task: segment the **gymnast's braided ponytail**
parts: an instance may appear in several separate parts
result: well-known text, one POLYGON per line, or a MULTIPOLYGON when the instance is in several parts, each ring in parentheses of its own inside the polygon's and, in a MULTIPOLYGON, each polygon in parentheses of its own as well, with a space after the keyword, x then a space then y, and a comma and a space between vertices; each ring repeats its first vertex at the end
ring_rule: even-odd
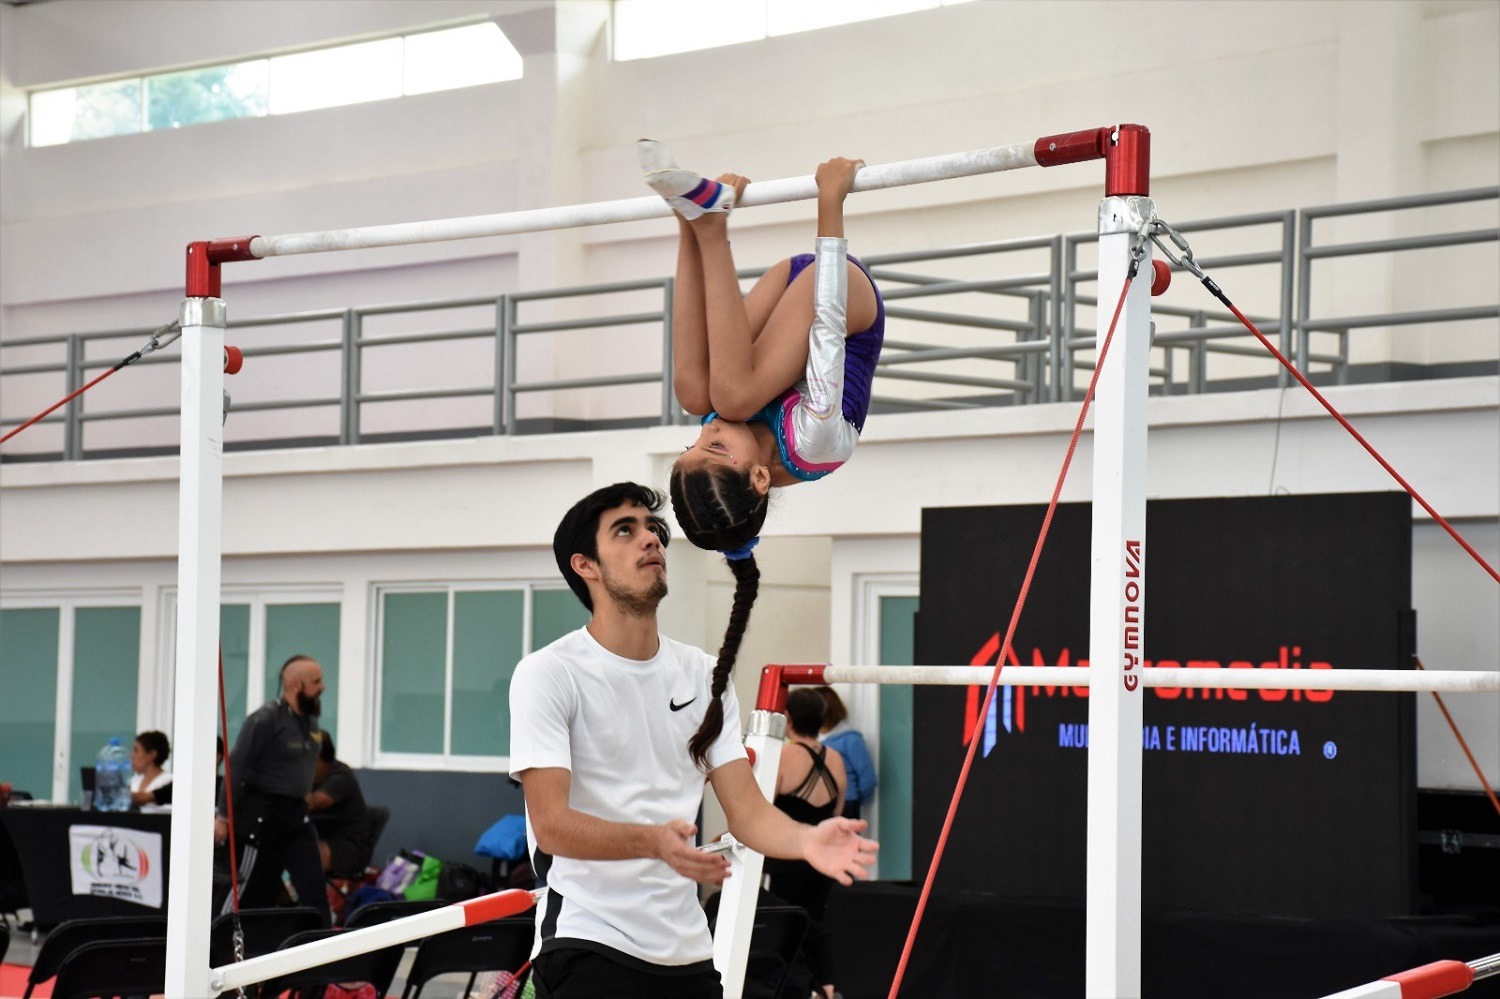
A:
POLYGON ((701 726, 689 742, 689 752, 696 765, 707 770, 707 752, 722 731, 725 722, 722 695, 728 685, 758 591, 760 574, 753 553, 767 510, 767 497, 753 489, 748 473, 719 470, 673 471, 670 483, 673 509, 685 535, 696 547, 724 553, 736 581, 731 615, 711 678, 711 700, 701 726))
POLYGON ((730 679, 744 633, 758 593, 760 574, 754 556, 747 553, 743 558, 729 560, 729 565, 736 579, 732 610, 724 638, 712 676, 710 692, 712 698, 703 721, 689 743, 690 756, 700 768, 707 769, 707 756, 709 749, 721 733, 725 722, 722 695, 730 679))

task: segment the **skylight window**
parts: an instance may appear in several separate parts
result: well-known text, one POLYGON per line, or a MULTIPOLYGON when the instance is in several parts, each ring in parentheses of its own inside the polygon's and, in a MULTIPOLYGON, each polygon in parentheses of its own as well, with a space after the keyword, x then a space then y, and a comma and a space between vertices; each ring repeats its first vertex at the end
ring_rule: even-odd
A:
POLYGON ((44 146, 193 125, 211 121, 293 113, 522 78, 522 57, 496 23, 483 23, 193 69, 33 92, 30 97, 30 144, 44 146))
POLYGON ((962 3, 970 0, 762 0, 736 0, 714 4, 708 17, 701 0, 614 0, 613 57, 619 62, 728 45, 962 3))

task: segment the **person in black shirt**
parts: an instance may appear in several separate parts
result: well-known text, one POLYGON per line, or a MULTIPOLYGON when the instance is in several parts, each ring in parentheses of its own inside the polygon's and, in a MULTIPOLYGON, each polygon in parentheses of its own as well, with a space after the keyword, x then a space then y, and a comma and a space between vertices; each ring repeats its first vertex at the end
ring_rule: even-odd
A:
POLYGON ((307 803, 316 829, 323 871, 350 873, 361 871, 368 861, 372 844, 368 842, 370 827, 364 798, 356 776, 348 765, 337 759, 333 740, 329 732, 322 732, 319 758, 316 765, 313 790, 308 794, 307 803))
MULTIPOLYGON (((787 742, 780 757, 774 805, 801 823, 816 824, 841 813, 848 781, 845 763, 839 753, 817 741, 827 707, 821 695, 811 688, 799 687, 788 693, 785 709, 788 721, 787 742)), ((814 995, 818 999, 833 999, 836 991, 832 982, 830 934, 824 922, 828 897, 835 882, 805 862, 766 857, 763 868, 772 894, 787 902, 806 909, 811 920, 803 948, 818 988, 814 995)))
MULTIPOLYGON (((320 696, 324 689, 321 665, 309 656, 295 655, 281 666, 281 696, 257 709, 244 721, 229 757, 228 794, 232 796, 242 889, 241 907, 275 906, 282 872, 287 871, 299 903, 320 910, 326 926, 330 921, 325 880, 315 831, 308 812, 307 798, 312 790, 319 745, 320 696)), ((214 834, 222 842, 229 833, 222 803, 214 834)), ((229 912, 233 899, 225 898, 223 911, 229 912)))

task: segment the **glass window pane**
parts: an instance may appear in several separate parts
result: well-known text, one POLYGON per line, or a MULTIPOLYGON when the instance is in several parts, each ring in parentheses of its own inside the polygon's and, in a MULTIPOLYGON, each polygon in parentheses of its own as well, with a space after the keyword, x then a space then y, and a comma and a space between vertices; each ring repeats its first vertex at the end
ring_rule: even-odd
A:
POLYGON ((123 80, 33 94, 32 101, 32 145, 46 145, 141 132, 141 79, 123 80))
POLYGON ((340 603, 326 603, 267 605, 265 609, 265 684, 267 701, 280 696, 279 674, 282 665, 293 655, 307 655, 318 661, 323 671, 325 690, 321 697, 323 714, 319 726, 336 738, 340 656, 340 603))
POLYGON ((398 37, 322 50, 275 57, 270 60, 270 112, 280 114, 351 104, 402 96, 402 39, 398 37))
POLYGON ((52 798, 52 755, 56 729, 55 721, 60 611, 56 608, 0 609, 0 689, 5 693, 0 698, 0 780, 10 783, 15 790, 29 791, 38 801, 52 798))
POLYGON ((537 589, 533 594, 532 650, 543 648, 565 635, 586 625, 590 616, 570 589, 537 589))
POLYGON ((118 737, 128 752, 135 735, 140 636, 140 609, 136 607, 77 608, 74 613, 74 650, 68 799, 82 800, 78 767, 93 765, 99 750, 112 737, 118 737))
POLYGON ((522 60, 520 54, 496 24, 484 23, 446 30, 412 35, 405 37, 404 93, 409 95, 453 89, 522 78, 522 60))
POLYGON ((616 0, 613 7, 613 34, 614 60, 624 61, 708 48, 764 38, 766 34, 765 0, 732 0, 707 7, 699 0, 616 0))
POLYGON ((29 109, 30 144, 35 148, 71 142, 77 99, 76 87, 31 94, 29 109))
MULTIPOLYGON (((880 742, 878 766, 880 814, 881 818, 879 870, 882 880, 903 880, 911 878, 911 828, 909 820, 912 804, 912 723, 913 687, 883 684, 880 688, 880 742)), ((914 632, 917 597, 889 596, 880 598, 880 665, 912 665, 914 657, 914 632)))
POLYGON ((384 752, 443 753, 448 594, 444 593, 388 593, 383 596, 381 620, 381 709, 379 747, 384 752))
MULTIPOLYGON (((226 747, 233 747, 244 720, 252 709, 259 706, 259 702, 252 706, 248 704, 248 684, 250 609, 249 604, 220 604, 220 640, 223 662, 225 708, 228 730, 226 747)), ((217 717, 214 723, 215 732, 220 729, 217 717)))
POLYGON ((228 119, 262 116, 268 112, 269 61, 257 60, 250 62, 218 66, 148 77, 145 81, 148 129, 154 130, 228 119))
POLYGON ((767 33, 774 36, 873 19, 939 6, 938 0, 819 0, 815 4, 804 0, 767 0, 767 33))
POLYGON ((508 753, 509 739, 508 691, 511 675, 523 654, 524 592, 514 591, 460 592, 454 594, 452 754, 464 755, 504 756, 508 753))

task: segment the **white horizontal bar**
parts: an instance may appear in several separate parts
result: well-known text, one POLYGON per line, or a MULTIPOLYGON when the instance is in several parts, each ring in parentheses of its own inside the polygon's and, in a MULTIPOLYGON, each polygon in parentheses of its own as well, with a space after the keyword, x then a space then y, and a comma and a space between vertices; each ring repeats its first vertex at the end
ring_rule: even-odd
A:
MULTIPOLYGON (((271 236, 258 236, 250 241, 250 252, 257 258, 330 251, 455 240, 588 226, 672 216, 672 209, 658 196, 468 217, 271 236)), ((856 192, 888 188, 1037 166, 1032 142, 877 165, 867 165, 858 172, 852 189, 856 192)), ((744 207, 814 199, 818 191, 813 177, 807 176, 751 183, 739 204, 744 207)))
POLYGON ((1400 982, 1381 980, 1324 997, 1324 999, 1402 999, 1402 988, 1400 982))
MULTIPOLYGON (((1233 688, 1374 691, 1500 692, 1500 672, 1387 669, 1304 669, 1151 668, 1140 671, 1142 687, 1233 688)), ((988 666, 827 666, 823 672, 825 682, 871 683, 880 684, 988 686, 994 668, 988 666)), ((1091 670, 1087 667, 1031 666, 1008 666, 1000 673, 1000 686, 1089 686, 1091 670)))
POLYGON ((545 889, 530 892, 512 889, 368 927, 346 931, 320 940, 269 953, 213 969, 210 982, 220 993, 393 945, 406 943, 450 930, 526 911, 545 889))

